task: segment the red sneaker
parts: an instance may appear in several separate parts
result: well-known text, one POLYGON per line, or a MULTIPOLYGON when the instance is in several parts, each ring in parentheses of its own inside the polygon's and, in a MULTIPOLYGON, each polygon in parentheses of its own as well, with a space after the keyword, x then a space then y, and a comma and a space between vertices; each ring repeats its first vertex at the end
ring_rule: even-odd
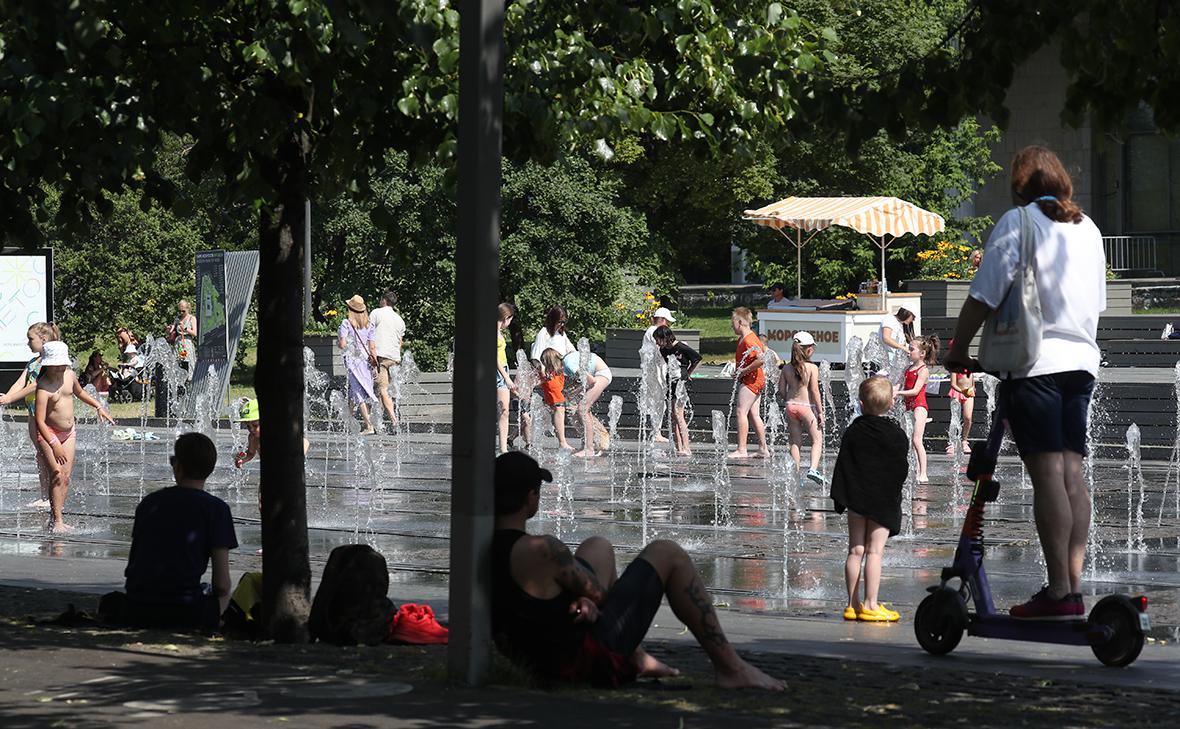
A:
POLYGON ((448 642, 449 630, 438 623, 431 608, 427 605, 403 604, 391 620, 391 626, 388 639, 390 642, 417 645, 444 644, 448 642))
POLYGON ((1049 594, 1048 586, 1046 585, 1028 601, 1010 608, 1010 614, 1013 618, 1027 620, 1069 621, 1084 619, 1085 610, 1082 596, 1078 593, 1070 593, 1060 599, 1053 599, 1049 594))

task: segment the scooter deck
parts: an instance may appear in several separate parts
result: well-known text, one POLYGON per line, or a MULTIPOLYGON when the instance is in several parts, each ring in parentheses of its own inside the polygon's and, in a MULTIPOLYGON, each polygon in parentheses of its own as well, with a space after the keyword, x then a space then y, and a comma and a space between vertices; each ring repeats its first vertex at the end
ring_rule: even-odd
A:
POLYGON ((1070 645, 1089 646, 1104 642, 1111 638, 1111 630, 1104 626, 1094 626, 1085 618, 1066 621, 1042 620, 1018 620, 1009 616, 981 616, 975 613, 969 613, 968 635, 980 637, 1070 645))

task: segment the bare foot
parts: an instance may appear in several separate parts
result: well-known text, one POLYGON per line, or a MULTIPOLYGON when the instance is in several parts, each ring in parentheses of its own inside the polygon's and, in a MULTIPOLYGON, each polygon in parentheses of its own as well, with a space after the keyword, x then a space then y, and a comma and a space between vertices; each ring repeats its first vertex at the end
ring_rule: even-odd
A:
POLYGON ((62 521, 55 522, 51 522, 47 527, 49 531, 55 534, 66 534, 74 531, 74 527, 68 525, 62 521))
POLYGON ((693 451, 685 449, 681 449, 683 450, 677 450, 677 454, 683 456, 691 456, 693 451))
POLYGON ((652 441, 656 443, 665 443, 670 442, 668 438, 662 435, 657 433, 652 437, 652 441))
POLYGON ((721 688, 739 689, 744 688, 754 688, 778 692, 784 691, 787 687, 785 682, 771 677, 752 665, 739 658, 739 664, 732 670, 724 671, 718 670, 716 674, 717 685, 721 688))
POLYGON ((758 451, 758 457, 763 458, 767 458, 771 457, 771 453, 768 449, 764 448, 758 451))
POLYGON ((921 484, 929 484, 929 478, 924 475, 916 477, 916 483, 921 484))
POLYGON ((735 450, 727 454, 727 459, 744 459, 749 458, 749 453, 744 450, 735 450))
POLYGON ((680 671, 656 659, 640 648, 636 650, 633 656, 633 660, 638 670, 639 677, 662 678, 670 678, 680 676, 680 671))
POLYGON ((46 509, 50 507, 50 503, 48 499, 41 498, 30 502, 26 504, 26 508, 41 509, 46 509))
POLYGON ((585 449, 572 453, 572 457, 583 458, 593 458, 597 455, 594 450, 590 449, 585 449))
POLYGON ((570 451, 574 450, 572 446, 567 443, 563 443, 565 444, 560 444, 560 449, 570 451))

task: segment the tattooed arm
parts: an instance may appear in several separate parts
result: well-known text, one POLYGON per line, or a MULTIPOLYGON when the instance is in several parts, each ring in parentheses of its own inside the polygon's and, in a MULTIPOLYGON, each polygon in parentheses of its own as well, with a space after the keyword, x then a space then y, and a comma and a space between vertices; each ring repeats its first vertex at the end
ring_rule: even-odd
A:
POLYGON ((578 597, 586 597, 597 605, 605 598, 605 592, 594 574, 575 559, 566 545, 555 537, 547 536, 544 539, 544 553, 546 561, 552 571, 553 579, 565 592, 578 597))

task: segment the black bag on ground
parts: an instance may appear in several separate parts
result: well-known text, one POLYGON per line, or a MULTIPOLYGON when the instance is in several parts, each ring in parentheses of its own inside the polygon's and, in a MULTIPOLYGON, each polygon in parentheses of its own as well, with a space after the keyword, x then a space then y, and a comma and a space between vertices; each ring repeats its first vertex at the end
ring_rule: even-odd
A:
POLYGON ((309 632, 312 639, 339 645, 377 645, 386 638, 394 606, 387 596, 389 581, 386 559, 368 545, 342 545, 332 550, 312 605, 309 623, 309 632))

